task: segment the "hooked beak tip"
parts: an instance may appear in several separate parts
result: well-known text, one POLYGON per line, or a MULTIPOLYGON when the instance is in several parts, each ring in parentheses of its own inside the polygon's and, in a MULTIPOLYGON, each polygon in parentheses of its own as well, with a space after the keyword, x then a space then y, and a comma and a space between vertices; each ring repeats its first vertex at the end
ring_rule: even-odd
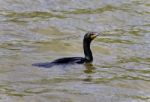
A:
POLYGON ((96 36, 100 36, 100 33, 97 33, 96 36))

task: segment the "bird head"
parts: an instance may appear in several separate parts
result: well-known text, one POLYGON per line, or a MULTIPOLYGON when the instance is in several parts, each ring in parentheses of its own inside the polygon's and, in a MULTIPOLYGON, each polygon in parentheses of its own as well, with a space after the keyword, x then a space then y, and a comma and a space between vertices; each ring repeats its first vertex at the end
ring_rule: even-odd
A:
POLYGON ((99 33, 95 32, 89 32, 85 34, 84 39, 91 42, 92 40, 96 38, 96 37, 100 35, 99 33))

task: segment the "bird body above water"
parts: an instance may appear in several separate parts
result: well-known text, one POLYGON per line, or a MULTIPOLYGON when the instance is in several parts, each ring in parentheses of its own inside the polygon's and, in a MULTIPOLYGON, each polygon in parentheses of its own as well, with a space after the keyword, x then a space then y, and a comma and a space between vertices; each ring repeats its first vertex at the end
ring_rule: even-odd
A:
POLYGON ((33 66, 44 67, 48 68, 53 66, 56 65, 61 65, 76 64, 91 63, 93 60, 92 52, 90 48, 91 41, 99 35, 98 33, 94 32, 89 32, 85 34, 83 41, 83 45, 84 53, 85 57, 68 57, 57 59, 51 62, 41 63, 37 63, 33 64, 33 66))

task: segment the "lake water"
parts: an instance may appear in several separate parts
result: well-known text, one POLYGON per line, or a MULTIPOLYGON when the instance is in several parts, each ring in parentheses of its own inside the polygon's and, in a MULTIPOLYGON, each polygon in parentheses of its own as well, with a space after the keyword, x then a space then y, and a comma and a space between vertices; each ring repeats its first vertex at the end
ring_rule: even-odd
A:
POLYGON ((0 0, 0 102, 150 102, 150 4, 149 0, 0 0), (78 56, 83 56, 82 42, 84 34, 89 31, 101 32, 102 36, 100 36, 93 41, 91 47, 93 52, 94 60, 92 65, 79 65, 57 66, 50 68, 40 68, 31 65, 34 63, 45 62, 49 62, 61 57, 78 56))

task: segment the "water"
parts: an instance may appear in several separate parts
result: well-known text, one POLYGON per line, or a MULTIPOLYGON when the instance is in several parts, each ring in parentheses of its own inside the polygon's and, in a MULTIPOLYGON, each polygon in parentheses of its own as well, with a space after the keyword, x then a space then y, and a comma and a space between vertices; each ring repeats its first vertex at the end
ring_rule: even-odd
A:
POLYGON ((148 0, 82 0, 5 0, 0 0, 0 102, 85 102, 150 102, 150 23, 149 9, 150 3, 148 0), (82 41, 84 34, 89 31, 101 32, 103 35, 93 41, 91 45, 94 57, 93 65, 71 65, 64 68, 63 66, 55 66, 49 69, 39 68, 32 66, 33 63, 44 62, 50 62, 57 58, 72 56, 83 56, 82 41))

